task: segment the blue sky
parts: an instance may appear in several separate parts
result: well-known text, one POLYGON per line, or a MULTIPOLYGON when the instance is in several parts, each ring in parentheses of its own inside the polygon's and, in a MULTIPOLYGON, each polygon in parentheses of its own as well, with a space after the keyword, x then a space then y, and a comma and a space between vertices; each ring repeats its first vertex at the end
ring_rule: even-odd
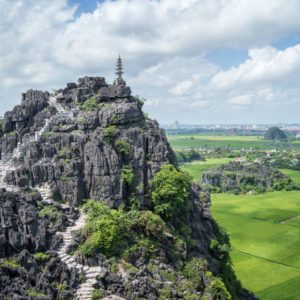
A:
POLYGON ((92 12, 96 9, 97 3, 103 2, 103 0, 97 0, 99 1, 93 0, 69 0, 68 4, 73 5, 79 6, 78 7, 76 14, 79 15, 82 13, 91 12, 92 12))
POLYGON ((150 116, 165 124, 177 120, 182 123, 299 123, 300 107, 300 14, 300 0, 222 0, 119 0, 115 1, 73 0, 18 0, 13 2, 9 0, 1 0, 0 5, 0 115, 20 102, 21 93, 30 88, 48 90, 64 87, 67 82, 76 81, 81 75, 104 76, 109 83, 113 81, 115 60, 119 52, 123 58, 125 71, 124 77, 134 93, 140 95, 147 99, 144 109, 148 112, 150 116))

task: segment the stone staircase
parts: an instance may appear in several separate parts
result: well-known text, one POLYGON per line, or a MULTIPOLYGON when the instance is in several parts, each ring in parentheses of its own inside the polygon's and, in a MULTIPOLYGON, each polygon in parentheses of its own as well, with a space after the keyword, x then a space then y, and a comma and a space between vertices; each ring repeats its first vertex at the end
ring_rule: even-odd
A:
POLYGON ((35 135, 30 137, 27 141, 23 143, 19 142, 17 146, 12 153, 2 154, 0 162, 0 188, 5 188, 10 191, 14 191, 18 190, 18 187, 11 185, 6 184, 4 180, 7 172, 15 169, 14 160, 17 160, 23 155, 25 146, 33 142, 39 141, 44 133, 48 131, 53 122, 59 119, 66 119, 75 120, 75 111, 71 110, 67 111, 61 104, 57 102, 56 98, 61 95, 55 96, 50 96, 49 101, 50 104, 56 107, 57 113, 49 118, 45 119, 45 123, 43 127, 39 130, 35 132, 35 135))
MULTIPOLYGON (((75 261, 75 258, 67 253, 67 249, 71 244, 73 240, 72 236, 72 232, 81 229, 85 225, 86 215, 81 212, 79 218, 75 221, 73 225, 69 226, 64 232, 59 232, 55 233, 62 236, 62 243, 57 250, 58 255, 62 261, 66 263, 70 267, 75 268, 78 272, 78 273, 83 275, 86 280, 80 284, 76 292, 76 300, 90 300, 92 297, 93 289, 93 285, 97 282, 96 278, 102 271, 101 267, 97 266, 93 267, 84 265, 79 263, 75 261)), ((44 185, 36 188, 40 193, 43 199, 43 202, 49 204, 53 203, 51 190, 48 185, 44 185)))
POLYGON ((5 177, 8 171, 14 170, 15 168, 14 164, 14 160, 20 158, 22 153, 22 144, 19 142, 17 146, 13 151, 12 153, 8 154, 6 154, 2 153, 0 163, 0 188, 4 188, 8 191, 14 192, 19 190, 18 186, 12 185, 8 185, 5 181, 5 177))
MULTIPOLYGON (((57 234, 61 234, 63 238, 63 241, 57 251, 59 258, 70 267, 75 268, 79 273, 83 275, 86 280, 85 282, 81 283, 76 292, 76 300, 89 300, 92 298, 93 286, 96 282, 96 278, 100 273, 102 269, 98 266, 94 267, 83 265, 76 262, 73 256, 67 254, 67 250, 72 241, 72 231, 80 229, 85 225, 86 216, 81 212, 79 218, 63 232, 57 232, 57 234)), ((19 143, 12 153, 8 154, 2 154, 2 157, 0 161, 0 188, 4 188, 9 191, 18 191, 19 187, 12 185, 8 185, 5 181, 5 177, 8 171, 16 169, 14 162, 22 156, 24 147, 29 143, 36 141, 39 141, 42 136, 50 127, 53 122, 58 119, 67 118, 73 120, 75 112, 73 111, 66 111, 64 107, 56 101, 56 96, 50 96, 49 102, 56 107, 58 113, 45 120, 45 125, 38 131, 25 143, 19 143)), ((42 197, 42 202, 47 205, 49 205, 53 203, 51 187, 47 184, 35 187, 40 193, 42 197)))

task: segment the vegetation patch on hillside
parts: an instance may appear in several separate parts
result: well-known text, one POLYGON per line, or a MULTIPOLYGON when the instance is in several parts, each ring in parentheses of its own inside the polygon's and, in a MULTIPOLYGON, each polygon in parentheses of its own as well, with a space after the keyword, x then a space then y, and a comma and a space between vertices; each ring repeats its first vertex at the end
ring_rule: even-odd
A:
POLYGON ((268 191, 293 190, 299 190, 300 186, 293 182, 291 178, 279 171, 275 169, 256 163, 241 162, 237 161, 238 162, 230 162, 205 172, 202 177, 202 184, 209 190, 215 192, 232 192, 236 194, 242 193, 253 192, 259 193, 268 191))

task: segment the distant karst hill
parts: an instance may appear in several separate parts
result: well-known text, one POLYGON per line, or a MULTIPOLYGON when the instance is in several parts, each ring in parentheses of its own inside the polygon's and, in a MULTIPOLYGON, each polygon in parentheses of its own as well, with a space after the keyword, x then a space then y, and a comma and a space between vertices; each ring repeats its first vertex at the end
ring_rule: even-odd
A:
POLYGON ((297 190, 300 188, 288 176, 273 168, 259 163, 251 163, 247 162, 241 163, 237 161, 228 163, 207 171, 203 174, 202 183, 205 187, 211 191, 218 192, 231 192, 238 194, 252 192, 260 193, 268 191, 291 190, 297 190))
POLYGON ((283 141, 288 139, 287 135, 282 130, 277 127, 270 127, 266 132, 264 136, 264 139, 268 140, 272 140, 283 141))

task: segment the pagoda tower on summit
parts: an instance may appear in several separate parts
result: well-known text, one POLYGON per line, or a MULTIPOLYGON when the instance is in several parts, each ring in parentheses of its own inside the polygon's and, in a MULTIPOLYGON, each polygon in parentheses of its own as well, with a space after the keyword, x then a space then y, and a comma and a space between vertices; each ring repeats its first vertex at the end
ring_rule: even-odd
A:
POLYGON ((112 85, 110 84, 104 86, 98 91, 97 98, 100 102, 102 101, 115 100, 123 98, 127 98, 128 100, 133 99, 131 96, 131 90, 129 86, 126 86, 126 83, 122 77, 123 72, 123 68, 122 61, 120 55, 119 56, 116 63, 116 72, 115 70, 116 77, 114 80, 112 85))
POLYGON ((115 75, 116 73, 116 78, 113 83, 113 85, 117 85, 126 86, 126 82, 124 81, 122 77, 123 71, 122 58, 121 60, 120 54, 119 56, 116 63, 116 70, 115 75))

